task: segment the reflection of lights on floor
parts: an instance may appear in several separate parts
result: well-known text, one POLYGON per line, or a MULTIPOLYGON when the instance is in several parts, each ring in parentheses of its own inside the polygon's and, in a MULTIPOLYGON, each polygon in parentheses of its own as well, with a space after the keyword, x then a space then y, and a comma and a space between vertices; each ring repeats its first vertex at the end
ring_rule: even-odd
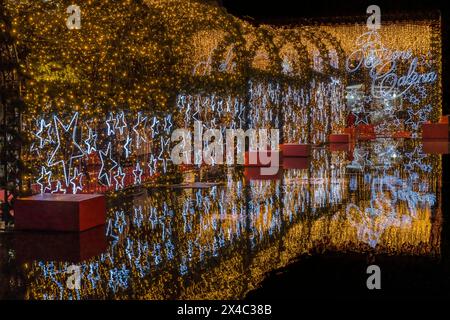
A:
MULTIPOLYGON (((89 291, 83 286, 78 295, 62 291, 59 285, 68 263, 43 261, 32 262, 26 270, 34 298, 96 298, 108 296, 125 297, 131 286, 137 295, 160 297, 177 282, 194 281, 195 286, 208 287, 209 294, 219 297, 230 297, 219 284, 239 270, 239 277, 256 285, 265 272, 286 264, 301 252, 310 252, 318 244, 338 250, 372 250, 377 253, 394 252, 399 254, 424 255, 439 251, 439 242, 432 242, 434 225, 440 219, 434 219, 434 209, 437 202, 434 180, 441 174, 435 170, 425 174, 418 165, 405 171, 401 156, 403 151, 395 151, 400 161, 388 170, 379 170, 371 166, 363 167, 361 172, 353 173, 346 168, 348 161, 343 157, 331 157, 331 161, 314 163, 328 155, 322 152, 313 155, 313 163, 307 170, 285 170, 280 180, 243 183, 242 171, 230 167, 225 175, 217 177, 219 184, 210 185, 206 188, 165 188, 157 195, 150 191, 112 209, 106 227, 110 245, 107 251, 82 263, 84 283, 90 283, 89 291), (241 254, 244 246, 252 257, 246 270, 232 264, 248 257, 241 254), (271 260, 276 252, 282 261, 276 262, 271 260), (196 281, 198 275, 204 282, 196 281)), ((420 159, 439 169, 439 163, 428 156, 420 159)), ((194 293, 184 292, 185 297, 195 297, 194 293)), ((371 149, 373 143, 364 147, 371 149)))

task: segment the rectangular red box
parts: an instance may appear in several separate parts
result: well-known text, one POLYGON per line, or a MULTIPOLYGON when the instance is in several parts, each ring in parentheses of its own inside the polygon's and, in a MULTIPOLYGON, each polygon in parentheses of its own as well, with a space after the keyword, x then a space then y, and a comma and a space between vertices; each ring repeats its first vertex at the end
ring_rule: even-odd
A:
POLYGON ((394 133, 393 133, 392 137, 395 138, 406 138, 408 139, 412 137, 411 132, 407 131, 398 131, 394 133))
POLYGON ((350 127, 348 128, 344 128, 343 133, 345 134, 349 134, 351 138, 354 138, 356 134, 356 128, 354 127, 350 127))
POLYGON ((311 145, 307 144, 300 144, 286 143, 281 145, 281 149, 284 157, 309 157, 311 154, 311 145))
POLYGON ((343 151, 347 152, 351 151, 351 145, 348 143, 330 143, 329 146, 330 151, 333 152, 338 152, 343 151))
POLYGON ((261 152, 264 156, 266 155, 269 157, 278 157, 278 166, 281 165, 281 161, 282 161, 281 157, 281 153, 278 151, 273 151, 269 150, 267 151, 255 151, 245 152, 245 166, 251 166, 262 167, 260 166, 266 167, 275 166, 275 164, 262 164, 261 157, 260 159, 260 154, 261 152), (252 163, 251 162, 250 156, 253 156, 256 161, 252 163))
POLYGON ((449 136, 449 124, 443 123, 425 123, 423 124, 422 125, 422 138, 425 139, 437 139, 448 140, 449 136))
POLYGON ((311 159, 310 157, 286 157, 284 158, 283 159, 283 169, 308 169, 310 165, 311 159))
POLYGON ((359 125, 356 127, 356 131, 357 139, 360 140, 371 140, 376 139, 375 129, 373 125, 359 125))
POLYGON ((350 135, 346 133, 342 134, 330 134, 329 137, 329 142, 332 143, 349 143, 350 141, 350 135))
POLYGON ((44 261, 53 261, 78 263, 97 256, 107 251, 107 242, 105 226, 99 226, 83 232, 44 232, 40 231, 32 232, 16 232, 14 239, 14 246, 16 254, 16 259, 21 262, 44 261))
POLYGON ((77 232, 87 230, 97 226, 104 225, 106 220, 106 201, 104 195, 92 195, 84 194, 76 195, 54 194, 41 194, 16 200, 14 209, 15 221, 15 229, 20 230, 64 231, 71 232, 77 232))
POLYGON ((261 174, 261 167, 246 167, 244 171, 244 175, 247 181, 248 180, 278 180, 282 178, 283 174, 283 168, 278 168, 278 170, 276 174, 270 175, 265 175, 261 174))
POLYGON ((428 140, 423 142, 423 152, 427 154, 449 154, 450 149, 450 145, 449 141, 438 141, 440 140, 433 141, 428 140))

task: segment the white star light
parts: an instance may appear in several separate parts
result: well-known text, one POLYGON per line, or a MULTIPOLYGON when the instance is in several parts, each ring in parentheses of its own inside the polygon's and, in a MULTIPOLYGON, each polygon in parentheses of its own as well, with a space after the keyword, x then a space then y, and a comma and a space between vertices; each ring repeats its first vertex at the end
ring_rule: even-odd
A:
POLYGON ((72 193, 75 194, 76 194, 78 190, 81 191, 82 191, 82 186, 83 186, 82 182, 83 174, 78 172, 78 168, 75 168, 73 177, 71 178, 69 182, 72 186, 72 193))
POLYGON ((125 143, 124 146, 125 153, 125 157, 128 158, 131 153, 131 146, 132 138, 130 138, 129 134, 127 134, 127 138, 125 143))
POLYGON ((111 172, 118 166, 117 162, 112 159, 112 149, 111 142, 109 142, 106 150, 104 153, 101 149, 99 153, 101 161, 101 168, 99 173, 98 178, 101 183, 102 183, 103 178, 105 180, 108 187, 111 186, 111 172), (104 163, 106 159, 109 163, 104 163))
POLYGON ((358 125, 363 124, 368 125, 369 123, 369 119, 367 118, 371 115, 369 113, 364 111, 361 112, 363 113, 358 113, 354 114, 356 118, 355 121, 355 125, 358 125), (362 116, 359 115, 363 114, 362 115, 362 116))
POLYGON ((50 191, 51 191, 51 180, 52 172, 47 170, 43 165, 41 168, 41 174, 37 181, 36 182, 40 187, 40 192, 41 194, 46 192, 47 190, 50 191), (45 188, 44 185, 40 182, 44 180, 45 177, 46 184, 45 188))
POLYGON ((97 140, 97 134, 93 132, 93 131, 90 127, 88 130, 88 137, 84 142, 87 148, 86 153, 86 154, 90 155, 93 151, 97 151, 97 144, 96 146, 97 140))
POLYGON ((172 126, 173 125, 171 121, 172 117, 172 115, 169 115, 164 118, 164 131, 168 134, 170 133, 172 126))
POLYGON ((421 169, 425 171, 427 171, 427 165, 423 163, 423 159, 426 158, 426 154, 422 153, 420 147, 415 147, 413 151, 408 153, 405 153, 405 155, 408 160, 408 162, 404 164, 405 170, 412 171, 416 166, 421 169))
POLYGON ((431 110, 431 105, 428 105, 416 111, 414 111, 412 107, 407 110, 408 114, 408 118, 405 122, 405 124, 410 125, 413 130, 416 131, 420 128, 420 125, 428 121, 428 115, 431 110), (414 120, 417 119, 418 117, 418 120, 414 120))
POLYGON ((136 134, 136 147, 140 149, 141 141, 146 142, 145 135, 145 129, 147 121, 147 117, 143 117, 142 114, 142 112, 138 112, 138 116, 137 121, 134 127, 133 126, 133 130, 136 134))
POLYGON ((148 162, 148 166, 150 170, 150 175, 153 176, 157 171, 157 162, 158 160, 153 156, 155 155, 151 154, 149 164, 148 162))
POLYGON ((68 175, 70 171, 73 160, 80 158, 84 156, 84 152, 81 148, 76 141, 77 137, 77 131, 78 113, 79 112, 75 113, 70 122, 66 127, 57 116, 54 116, 54 125, 56 133, 57 140, 57 144, 55 148, 49 158, 47 162, 47 166, 53 166, 61 163, 63 169, 66 186, 69 185, 69 179, 68 175), (61 133, 66 134, 70 133, 71 130, 70 139, 64 139, 66 144, 69 140, 69 147, 66 149, 64 144, 64 150, 61 150, 61 133), (68 167, 65 159, 65 150, 71 150, 68 167), (62 152, 61 160, 55 161, 55 157, 58 152, 62 152), (74 156, 75 150, 76 154, 74 156))
POLYGON ((158 127, 157 125, 159 124, 159 119, 158 121, 157 117, 153 117, 153 121, 151 126, 152 134, 152 138, 156 137, 154 136, 158 134, 159 134, 158 127), (156 131, 155 129, 156 126, 156 131))
POLYGON ((56 189, 50 192, 53 194, 57 193, 61 193, 66 194, 66 189, 63 189, 62 186, 61 181, 58 181, 56 187, 56 189))
POLYGON ((143 171, 140 166, 140 165, 139 161, 136 166, 135 170, 133 170, 134 178, 134 183, 137 184, 141 184, 142 180, 142 175, 143 171))
POLYGON ((114 179, 116 183, 115 190, 123 189, 124 187, 124 179, 126 175, 123 171, 121 166, 119 166, 117 173, 114 177, 114 179))
POLYGON ((116 120, 115 129, 118 129, 121 136, 124 132, 124 129, 127 128, 127 124, 125 119, 125 115, 123 111, 117 115, 116 120))
POLYGON ((115 135, 115 132, 116 120, 111 112, 109 115, 109 117, 106 121, 107 129, 107 134, 108 136, 113 135, 115 135))
POLYGON ((44 133, 44 129, 48 135, 49 130, 51 126, 51 122, 47 124, 46 123, 44 119, 40 119, 42 120, 39 120, 39 129, 36 133, 35 135, 39 140, 39 148, 43 148, 46 142, 49 142, 49 139, 43 138, 42 135, 44 133))
POLYGON ((33 142, 30 147, 30 153, 36 152, 36 153, 39 158, 41 154, 40 153, 40 148, 38 147, 36 147, 36 143, 34 142, 33 142))

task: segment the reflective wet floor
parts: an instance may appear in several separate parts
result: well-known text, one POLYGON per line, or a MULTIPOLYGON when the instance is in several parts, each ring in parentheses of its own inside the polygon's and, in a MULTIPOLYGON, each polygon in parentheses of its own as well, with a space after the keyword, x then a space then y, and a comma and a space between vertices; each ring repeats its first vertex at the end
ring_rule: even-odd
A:
POLYGON ((107 225, 79 234, 13 232, 0 234, 0 299, 205 299, 286 298, 375 294, 367 289, 367 266, 380 265, 382 277, 382 288, 376 295, 400 296, 406 294, 441 296, 450 294, 450 269, 448 259, 446 216, 448 209, 448 189, 443 172, 442 150, 449 146, 412 140, 378 139, 353 145, 331 145, 314 148, 310 159, 283 159, 284 167, 274 177, 262 177, 253 168, 233 167, 203 168, 185 173, 185 184, 161 188, 150 187, 109 197, 107 225), (72 276, 80 272, 80 287, 73 287, 72 276))

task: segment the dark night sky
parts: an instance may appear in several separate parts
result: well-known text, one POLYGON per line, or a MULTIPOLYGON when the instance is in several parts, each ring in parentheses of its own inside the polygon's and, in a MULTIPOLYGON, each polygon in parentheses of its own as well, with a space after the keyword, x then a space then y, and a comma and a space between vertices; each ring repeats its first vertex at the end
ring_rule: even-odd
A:
POLYGON ((351 0, 344 1, 334 0, 312 0, 308 1, 300 0, 276 0, 272 1, 242 0, 222 0, 222 4, 227 8, 230 13, 240 16, 249 16, 254 18, 259 21, 268 21, 272 19, 290 18, 295 17, 308 18, 315 17, 344 16, 365 15, 365 11, 368 6, 372 4, 376 4, 380 6, 383 14, 389 14, 401 12, 416 13, 434 10, 446 11, 443 1, 427 0, 397 0, 385 1, 351 0))

